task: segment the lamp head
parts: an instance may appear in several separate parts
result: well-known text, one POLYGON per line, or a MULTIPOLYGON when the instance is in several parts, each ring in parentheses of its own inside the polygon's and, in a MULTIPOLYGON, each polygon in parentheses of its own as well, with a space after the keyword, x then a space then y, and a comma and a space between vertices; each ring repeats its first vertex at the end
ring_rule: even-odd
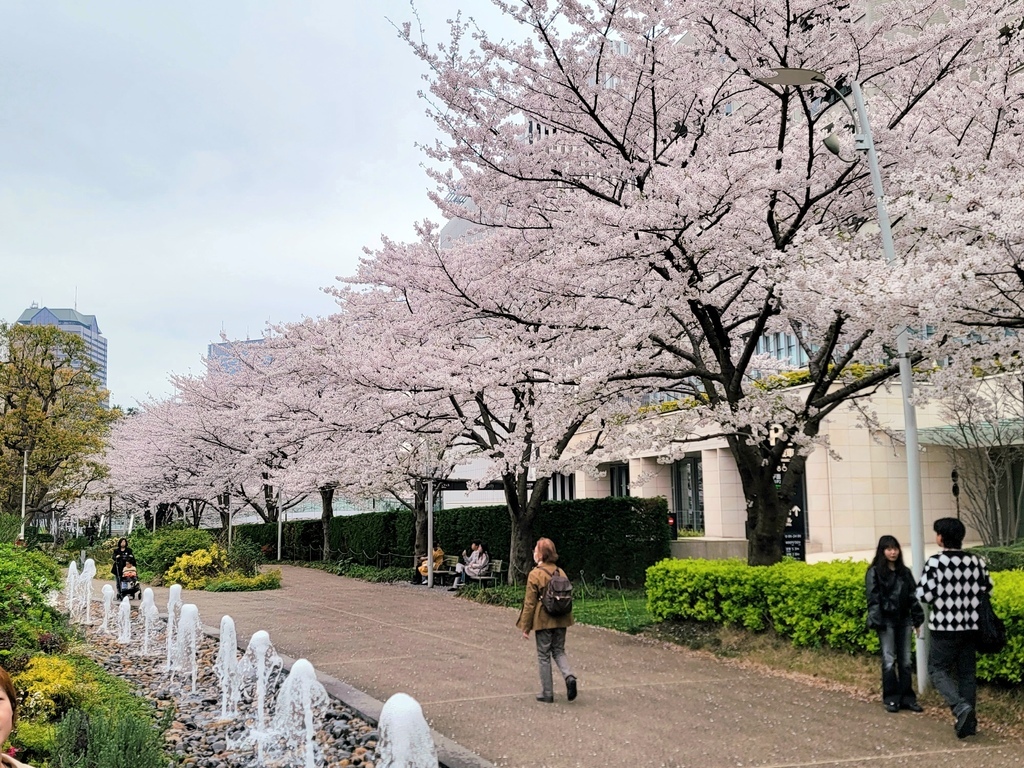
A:
POLYGON ((816 84, 824 81, 824 74, 815 70, 799 68, 789 68, 781 67, 776 69, 772 77, 759 79, 761 83, 795 86, 816 84))
POLYGON ((833 133, 824 138, 823 143, 830 152, 838 157, 840 154, 840 141, 837 135, 833 133))

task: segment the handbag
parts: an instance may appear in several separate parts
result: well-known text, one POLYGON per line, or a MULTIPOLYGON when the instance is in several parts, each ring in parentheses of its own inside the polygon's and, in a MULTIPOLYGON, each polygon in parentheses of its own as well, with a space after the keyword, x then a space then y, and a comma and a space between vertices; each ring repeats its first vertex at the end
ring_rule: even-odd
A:
POLYGON ((1007 641, 1005 624, 995 613, 992 607, 988 592, 980 594, 978 613, 977 649, 980 654, 997 654, 1005 648, 1007 641))

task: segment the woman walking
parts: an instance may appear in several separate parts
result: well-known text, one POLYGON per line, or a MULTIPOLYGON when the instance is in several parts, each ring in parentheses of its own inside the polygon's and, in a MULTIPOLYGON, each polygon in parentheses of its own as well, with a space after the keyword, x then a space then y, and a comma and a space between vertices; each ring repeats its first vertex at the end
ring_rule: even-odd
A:
POLYGON ((914 629, 919 632, 924 620, 924 613, 915 593, 916 584, 912 573, 903 562, 900 544, 894 536, 882 536, 878 543, 875 557, 866 574, 865 583, 868 612, 868 627, 878 632, 882 654, 882 692, 885 709, 893 714, 903 709, 921 713, 912 684, 912 667, 911 646, 914 629))
POLYGON ((539 701, 552 704, 554 700, 551 663, 553 658, 565 680, 568 701, 573 701, 577 695, 577 681, 565 651, 566 628, 574 623, 571 611, 564 615, 552 616, 543 607, 541 597, 553 574, 559 571, 557 565, 558 555, 554 544, 549 538, 540 538, 532 554, 537 567, 532 569, 528 577, 524 602, 517 624, 518 628, 522 630, 524 639, 528 639, 530 631, 534 630, 542 691, 535 697, 539 701))

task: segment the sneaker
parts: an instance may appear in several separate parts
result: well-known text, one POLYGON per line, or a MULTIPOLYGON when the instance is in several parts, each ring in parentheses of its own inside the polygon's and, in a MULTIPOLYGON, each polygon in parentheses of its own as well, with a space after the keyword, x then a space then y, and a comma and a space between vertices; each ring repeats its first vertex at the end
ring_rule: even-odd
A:
POLYGON ((570 675, 565 680, 567 692, 567 699, 571 701, 575 700, 577 696, 577 682, 576 677, 570 675))
POLYGON ((969 732, 972 726, 976 729, 976 718, 974 708, 966 702, 963 702, 953 711, 956 718, 955 727, 955 732, 958 738, 964 738, 970 734, 969 732))
POLYGON ((900 707, 899 703, 895 702, 886 702, 885 707, 886 711, 890 713, 897 713, 900 711, 900 707))
POLYGON ((537 694, 535 698, 538 702, 549 703, 553 703, 554 701, 553 695, 551 696, 546 696, 543 694, 537 694))

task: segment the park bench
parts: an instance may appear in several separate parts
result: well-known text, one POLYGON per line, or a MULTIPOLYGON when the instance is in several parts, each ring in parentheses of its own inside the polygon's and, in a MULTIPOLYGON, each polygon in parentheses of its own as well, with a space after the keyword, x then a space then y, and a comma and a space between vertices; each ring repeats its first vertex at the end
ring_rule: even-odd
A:
POLYGON ((467 576, 468 581, 476 582, 483 586, 492 586, 500 583, 504 583, 503 579, 504 563, 502 560, 492 560, 490 563, 490 569, 486 574, 476 578, 467 576))
POLYGON ((453 583, 457 574, 456 566, 459 562, 460 558, 456 555, 445 555, 441 568, 434 570, 434 575, 435 583, 440 584, 448 584, 453 583))

